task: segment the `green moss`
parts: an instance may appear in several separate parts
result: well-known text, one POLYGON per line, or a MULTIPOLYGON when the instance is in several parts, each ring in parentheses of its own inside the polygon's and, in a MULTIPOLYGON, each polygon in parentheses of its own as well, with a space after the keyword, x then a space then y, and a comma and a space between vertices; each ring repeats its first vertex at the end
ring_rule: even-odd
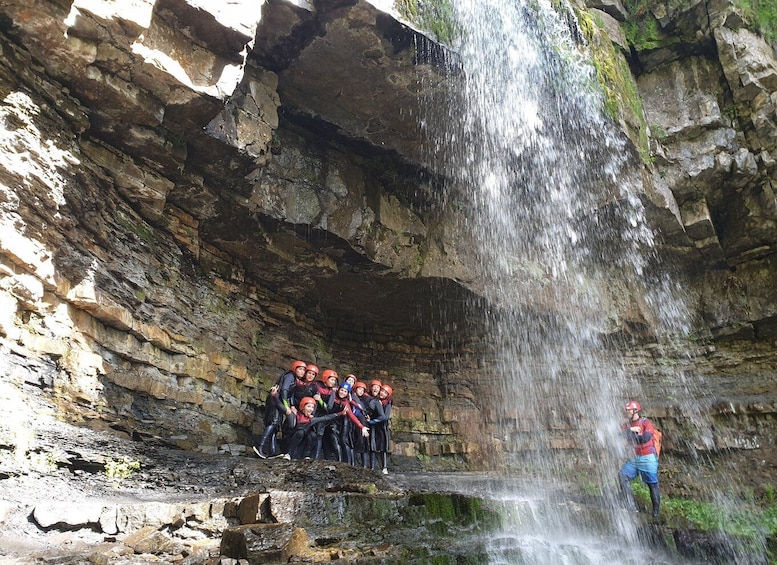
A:
MULTIPOLYGON (((648 51, 687 42, 696 43, 695 37, 686 37, 678 36, 676 32, 666 33, 652 11, 654 4, 651 0, 624 0, 624 6, 627 11, 627 18, 622 27, 626 38, 636 51, 648 51)), ((693 0, 682 0, 677 2, 675 8, 693 8, 697 3, 693 0)))
POLYGON ((739 9, 742 14, 768 42, 777 42, 777 4, 772 0, 734 0, 735 7, 739 9))
POLYGON ((653 138, 660 141, 666 139, 667 134, 663 127, 659 124, 653 123, 655 124, 651 124, 650 129, 653 138))
POLYGON ((643 16, 628 20, 624 23, 623 28, 624 34, 628 42, 638 51, 646 51, 658 48, 667 40, 660 31, 660 27, 657 20, 648 12, 643 16))
POLYGON ((427 495, 420 495, 423 499, 423 504, 429 517, 439 519, 445 522, 451 522, 458 521, 456 506, 452 497, 445 495, 433 494, 427 495))
POLYGON ((777 492, 773 486, 768 485, 764 487, 763 497, 764 501, 767 505, 777 507, 777 492))
MULTIPOLYGON (((662 496, 661 514, 664 520, 671 526, 679 528, 692 528, 707 532, 719 531, 743 540, 777 535, 777 505, 765 497, 759 506, 758 501, 741 502, 734 508, 727 511, 720 506, 711 502, 682 498, 674 498, 662 496)), ((636 499, 646 508, 650 502, 648 487, 640 481, 634 481, 632 486, 636 499)))
POLYGON ((395 0, 394 5, 396 10, 405 18, 411 21, 416 21, 419 16, 419 11, 418 0, 395 0))
POLYGON ((125 457, 122 457, 117 460, 115 460, 108 458, 105 464, 105 472, 107 477, 115 479, 126 479, 132 476, 135 472, 139 470, 141 465, 139 461, 130 459, 125 457))
POLYGON ((136 236, 140 240, 148 244, 153 245, 157 245, 157 238, 153 228, 141 220, 137 221, 128 214, 121 210, 118 210, 115 215, 115 219, 117 224, 136 236))
POLYGON ((456 494, 425 493, 412 495, 410 498, 409 509, 412 509, 409 518, 425 523, 431 528, 435 522, 447 525, 469 526, 484 529, 493 529, 499 524, 500 519, 498 514, 486 506, 483 499, 456 494))
POLYGON ((461 31, 455 21, 451 0, 395 0, 395 8, 404 18, 432 34, 438 42, 449 44, 453 43, 455 39, 461 35, 461 31))
POLYGON ((330 518, 334 524, 343 520, 364 525, 375 525, 400 524, 400 517, 397 511, 397 504, 395 500, 389 497, 353 496, 342 497, 336 496, 325 500, 331 505, 330 518), (345 502, 345 515, 342 514, 342 502, 345 502))
POLYGON ((580 11, 577 15, 581 31, 588 42, 590 48, 598 82, 604 93, 604 112, 617 122, 623 121, 629 128, 629 136, 637 147, 643 160, 648 165, 651 161, 648 131, 641 99, 633 76, 624 56, 618 52, 604 32, 604 23, 600 17, 593 18, 588 12, 580 11))
POLYGON ((622 27, 626 38, 636 51, 648 51, 683 41, 682 39, 673 34, 669 35, 663 32, 660 24, 651 10, 652 1, 648 0, 626 0, 624 3, 628 16, 622 27))
POLYGON ((329 353, 327 345, 322 337, 316 336, 312 338, 312 339, 309 345, 310 349, 313 351, 313 355, 317 362, 316 364, 320 367, 331 366, 332 362, 332 355, 329 353))
POLYGON ((400 559, 396 560, 389 559, 381 562, 387 565, 478 565, 489 562, 488 552, 479 544, 468 553, 433 553, 431 549, 426 547, 420 546, 409 548, 405 548, 400 559))

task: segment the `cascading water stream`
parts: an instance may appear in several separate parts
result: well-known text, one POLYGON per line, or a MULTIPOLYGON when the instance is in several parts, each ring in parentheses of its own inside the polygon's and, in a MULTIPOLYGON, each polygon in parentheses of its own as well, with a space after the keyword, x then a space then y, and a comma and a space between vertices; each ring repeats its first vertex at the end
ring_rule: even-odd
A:
POLYGON ((579 53, 568 24, 547 2, 458 1, 454 3, 463 38, 456 48, 462 89, 455 93, 442 132, 446 137, 435 157, 450 182, 449 199, 462 199, 471 212, 466 227, 476 245, 482 292, 493 306, 487 317, 494 373, 499 375, 502 421, 508 446, 537 455, 532 464, 541 467, 543 474, 556 468, 544 455, 553 444, 576 439, 568 433, 577 428, 599 429, 618 428, 606 418, 623 404, 626 385, 620 362, 603 353, 602 338, 615 322, 613 276, 627 279, 616 286, 624 291, 636 283, 645 260, 640 250, 649 238, 638 199, 629 193, 628 186, 637 182, 637 172, 628 170, 625 143, 602 117, 592 71, 579 53))
POLYGON ((623 318, 623 307, 637 300, 657 333, 685 336, 688 332, 688 316, 671 280, 665 277, 646 282, 653 241, 637 194, 642 184, 640 160, 610 121, 605 119, 593 69, 586 60, 573 12, 550 0, 451 0, 459 32, 450 66, 461 87, 430 103, 425 124, 435 168, 448 182, 444 205, 466 209, 462 228, 475 246, 477 278, 489 305, 483 347, 494 393, 482 400, 483 411, 498 432, 483 443, 500 446, 492 452, 512 454, 505 460, 494 461, 494 467, 532 479, 530 489, 505 495, 507 530, 493 542, 492 563, 675 563, 642 546, 635 516, 622 510, 614 475, 630 453, 619 432, 625 400, 642 397, 639 381, 625 369, 626 363, 612 343, 617 329, 629 322, 623 318), (582 523, 575 505, 558 503, 559 493, 571 479, 604 494, 608 506, 597 524, 582 523))

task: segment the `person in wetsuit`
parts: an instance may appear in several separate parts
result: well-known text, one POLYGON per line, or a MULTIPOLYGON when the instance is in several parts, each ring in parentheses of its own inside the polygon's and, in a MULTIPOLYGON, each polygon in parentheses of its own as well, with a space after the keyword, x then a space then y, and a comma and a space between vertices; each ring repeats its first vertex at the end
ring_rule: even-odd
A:
POLYGON ((618 479, 622 492, 626 499, 630 509, 636 511, 637 507, 633 495, 630 483, 639 475, 642 480, 648 487, 651 500, 653 517, 658 517, 660 506, 660 495, 658 479, 658 456, 655 444, 656 433, 653 423, 647 418, 641 416, 642 407, 637 401, 631 401, 626 404, 627 422, 622 425, 622 431, 633 449, 635 455, 628 459, 621 468, 618 475, 618 479))

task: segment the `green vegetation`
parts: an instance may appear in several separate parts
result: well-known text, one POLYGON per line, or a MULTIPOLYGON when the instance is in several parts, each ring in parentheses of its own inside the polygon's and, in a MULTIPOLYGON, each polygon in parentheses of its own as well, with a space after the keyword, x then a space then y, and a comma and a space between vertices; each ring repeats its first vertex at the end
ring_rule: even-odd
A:
POLYGON ((136 236, 139 240, 150 245, 157 245, 157 238, 153 229, 140 218, 136 218, 120 209, 116 211, 115 218, 117 224, 136 236))
MULTIPOLYGON (((628 41, 638 51, 646 51, 681 42, 682 38, 664 33, 658 21, 650 9, 653 4, 652 0, 625 0, 624 4, 629 16, 623 27, 624 33, 628 41)), ((777 41, 777 4, 772 0, 734 0, 734 6, 753 27, 759 33, 768 41, 773 42, 777 41)), ((686 0, 685 5, 690 6, 692 2, 686 0)))
MULTIPOLYGON (((739 538, 750 539, 762 536, 777 536, 777 506, 774 499, 774 488, 766 489, 762 498, 741 504, 730 512, 711 502, 688 499, 662 497, 661 514, 669 525, 685 528, 691 527, 704 531, 719 531, 739 538)), ((635 496, 642 505, 648 506, 650 502, 648 487, 640 481, 635 481, 632 485, 635 496)))
MULTIPOLYGON (((628 16, 622 27, 626 38, 636 51, 647 51, 680 43, 687 40, 673 33, 665 33, 661 25, 651 10, 654 3, 649 0, 625 0, 624 3, 628 16)), ((685 0, 685 5, 689 7, 694 3, 690 0, 685 0)), ((693 37, 688 39, 692 41, 693 37)))
POLYGON ((30 469, 43 474, 49 474, 53 472, 57 469, 57 458, 55 454, 47 452, 30 452, 28 455, 30 469))
POLYGON ((587 481, 582 484, 582 488, 583 492, 586 496, 595 497, 601 496, 602 492, 600 486, 596 483, 591 481, 587 481))
POLYGON ((777 506, 777 492, 773 486, 769 485, 764 488, 763 499, 764 504, 771 506, 777 506))
POLYGON ((438 42, 450 45, 459 36, 461 31, 456 24, 450 0, 395 0, 395 8, 407 20, 430 32, 438 42))
POLYGON ((466 553, 457 551, 456 552, 434 553, 430 548, 420 545, 409 548, 403 548, 403 555, 398 559, 381 560, 387 565, 478 565, 489 562, 488 553, 479 541, 474 541, 470 551, 466 553))
POLYGON ((766 40, 772 42, 777 42, 777 4, 772 0, 735 0, 735 6, 766 40))
POLYGON ((633 75, 624 56, 616 51, 615 47, 604 32, 604 22, 599 18, 594 18, 587 12, 582 11, 577 14, 580 28, 590 47, 594 66, 596 70, 597 80, 604 92, 604 110, 616 122, 624 121, 629 127, 629 134, 646 164, 651 162, 647 125, 642 104, 633 75))
POLYGON ((105 471, 107 477, 115 479, 126 479, 132 476, 133 473, 140 469, 140 462, 135 460, 131 460, 125 457, 122 457, 117 460, 113 460, 112 458, 108 458, 105 464, 105 471))
POLYGON ((650 130, 653 138, 661 141, 666 139, 667 133, 661 125, 655 123, 650 125, 650 130))
POLYGON ((500 518, 496 511, 488 507, 484 499, 457 494, 426 493, 411 495, 407 516, 409 522, 422 523, 439 535, 445 535, 449 526, 454 525, 490 530, 499 526, 500 518), (436 532, 435 524, 440 526, 440 531, 436 532))
POLYGON ((650 4, 649 0, 627 0, 624 5, 630 17, 623 25, 624 34, 629 42, 638 51, 645 51, 655 49, 666 43, 675 39, 668 37, 661 31, 659 23, 655 17, 649 9, 650 4))

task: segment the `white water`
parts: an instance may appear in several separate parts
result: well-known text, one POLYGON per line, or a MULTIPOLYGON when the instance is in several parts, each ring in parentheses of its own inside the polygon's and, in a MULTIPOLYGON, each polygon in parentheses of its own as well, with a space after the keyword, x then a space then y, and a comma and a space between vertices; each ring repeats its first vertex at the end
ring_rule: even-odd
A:
POLYGON ((626 400, 643 398, 639 380, 626 370, 627 361, 602 340, 625 322, 618 313, 637 307, 640 320, 654 327, 660 338, 687 335, 689 321, 676 284, 666 276, 647 271, 653 252, 653 235, 646 223, 638 193, 641 187, 640 165, 614 126, 602 114, 602 100, 572 13, 559 14, 547 0, 451 0, 461 33, 451 63, 461 87, 429 109, 426 128, 436 169, 449 181, 443 205, 465 208, 463 229, 476 245, 478 278, 491 305, 486 313, 488 329, 483 341, 484 364, 496 389, 484 410, 498 414, 499 435, 483 440, 514 456, 497 464, 509 472, 540 477, 549 484, 582 483, 603 494, 610 513, 595 528, 573 504, 550 504, 543 494, 494 493, 506 500, 508 529, 493 542, 492 563, 668 563, 673 561, 644 546, 635 517, 621 510, 614 475, 629 453, 618 432, 626 400), (553 449, 575 445, 580 451, 553 449), (439 104, 449 109, 440 119, 439 104))
POLYGON ((488 314, 488 362, 501 389, 504 441, 508 448, 526 448, 537 456, 531 463, 546 473, 556 471, 544 455, 553 444, 578 441, 574 430, 589 429, 603 433, 602 444, 612 444, 628 396, 640 394, 623 374, 622 363, 604 348, 600 337, 617 326, 618 301, 630 298, 616 295, 638 285, 652 233, 646 228, 639 199, 628 190, 640 182, 636 170, 627 168, 626 145, 602 115, 602 103, 590 68, 573 40, 568 23, 547 4, 535 1, 459 0, 453 3, 463 32, 455 51, 460 56, 461 92, 454 93, 446 123, 430 125, 435 135, 444 135, 436 162, 450 181, 447 202, 463 200, 470 213, 466 228, 477 247, 479 278, 485 282, 483 292, 494 306, 488 314))

